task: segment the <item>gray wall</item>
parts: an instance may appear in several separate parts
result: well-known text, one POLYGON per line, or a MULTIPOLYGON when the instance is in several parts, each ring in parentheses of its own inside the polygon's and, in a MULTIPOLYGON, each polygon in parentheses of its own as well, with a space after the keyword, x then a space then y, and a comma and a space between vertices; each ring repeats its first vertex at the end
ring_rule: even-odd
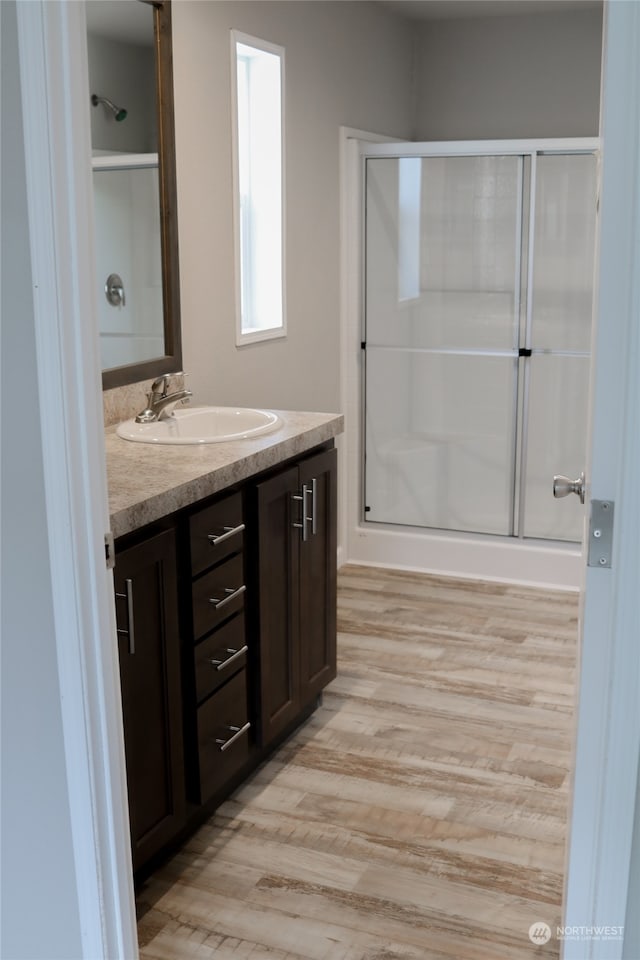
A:
POLYGON ((451 20, 424 24, 418 36, 416 64, 416 140, 597 136, 599 127, 599 96, 601 67, 602 15, 597 11, 588 10, 575 12, 451 20))
POLYGON ((361 2, 205 2, 177 0, 173 7, 179 231, 184 363, 196 401, 336 411, 339 407, 339 126, 343 124, 406 138, 412 131, 411 67, 412 28, 380 6, 361 2), (235 348, 235 329, 230 88, 230 28, 283 45, 286 52, 286 147, 287 339, 235 348))
POLYGON ((80 928, 70 822, 47 543, 47 525, 41 444, 21 113, 15 1, 0 2, 2 46, 2 161, 2 275, 12 280, 2 284, 1 371, 2 458, 1 551, 2 577, 1 629, 1 820, 2 925, 0 955, 13 960, 73 960, 81 955, 80 928))

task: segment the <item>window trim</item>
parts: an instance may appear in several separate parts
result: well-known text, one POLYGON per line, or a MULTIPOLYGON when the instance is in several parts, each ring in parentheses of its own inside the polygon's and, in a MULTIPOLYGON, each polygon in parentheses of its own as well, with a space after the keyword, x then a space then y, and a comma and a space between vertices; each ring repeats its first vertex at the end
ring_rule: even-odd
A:
POLYGON ((233 221, 234 243, 234 284, 236 327, 236 346, 242 346, 263 341, 286 338, 287 334, 286 267, 286 220, 285 169, 286 165, 285 150, 285 51, 284 47, 231 28, 230 33, 232 160, 233 221), (237 59, 237 46, 238 42, 278 56, 280 63, 281 168, 281 273, 282 295, 282 326, 263 329, 254 329, 250 332, 243 332, 242 323, 242 260, 240 223, 241 219, 239 172, 237 59))

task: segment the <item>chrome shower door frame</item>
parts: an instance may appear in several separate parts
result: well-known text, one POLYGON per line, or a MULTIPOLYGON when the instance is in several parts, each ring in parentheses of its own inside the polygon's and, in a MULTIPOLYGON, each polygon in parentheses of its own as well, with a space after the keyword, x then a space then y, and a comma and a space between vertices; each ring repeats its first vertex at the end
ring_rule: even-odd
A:
MULTIPOLYGON (((360 446, 361 484, 360 522, 368 522, 366 500, 366 452, 367 440, 366 417, 367 383, 367 161, 379 158, 397 159, 410 158, 422 159, 464 157, 518 157, 517 203, 515 238, 514 341, 512 350, 401 348, 408 351, 441 355, 501 357, 512 357, 514 362, 513 415, 510 486, 511 490, 509 533, 492 535, 525 539, 526 484, 529 429, 531 357, 551 352, 556 356, 561 352, 532 348, 533 312, 533 295, 538 157, 548 155, 598 155, 600 141, 596 138, 555 139, 401 143, 391 142, 380 143, 362 142, 360 146, 362 198, 361 247, 363 252, 360 285, 361 316, 360 321, 361 359, 360 370, 360 446), (522 272, 526 264, 526 277, 522 272)), ((391 525, 394 521, 372 521, 391 525)), ((423 527, 432 530, 441 529, 436 527, 423 527)), ((447 527, 446 532, 457 532, 447 527)))

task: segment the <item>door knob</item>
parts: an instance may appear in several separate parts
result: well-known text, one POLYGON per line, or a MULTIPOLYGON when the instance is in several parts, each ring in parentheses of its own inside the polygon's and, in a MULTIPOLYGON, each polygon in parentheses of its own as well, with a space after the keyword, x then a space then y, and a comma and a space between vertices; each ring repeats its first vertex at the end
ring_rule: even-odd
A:
POLYGON ((572 480, 562 475, 556 475, 553 479, 553 494, 555 498, 563 498, 572 493, 578 495, 582 504, 585 502, 585 476, 583 471, 576 480, 572 480))

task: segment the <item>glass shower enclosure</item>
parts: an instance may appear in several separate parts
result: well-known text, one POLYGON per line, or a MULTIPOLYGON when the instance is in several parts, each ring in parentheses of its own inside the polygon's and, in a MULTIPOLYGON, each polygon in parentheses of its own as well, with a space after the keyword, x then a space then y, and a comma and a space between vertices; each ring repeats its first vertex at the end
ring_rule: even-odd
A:
POLYGON ((560 503, 552 498, 552 477, 557 472, 577 477, 585 467, 596 217, 597 163, 594 143, 582 141, 557 146, 489 145, 411 145, 411 151, 398 156, 398 145, 367 146, 365 162, 364 381, 364 517, 365 521, 517 537, 575 541, 582 539, 583 509, 576 498, 560 503))

